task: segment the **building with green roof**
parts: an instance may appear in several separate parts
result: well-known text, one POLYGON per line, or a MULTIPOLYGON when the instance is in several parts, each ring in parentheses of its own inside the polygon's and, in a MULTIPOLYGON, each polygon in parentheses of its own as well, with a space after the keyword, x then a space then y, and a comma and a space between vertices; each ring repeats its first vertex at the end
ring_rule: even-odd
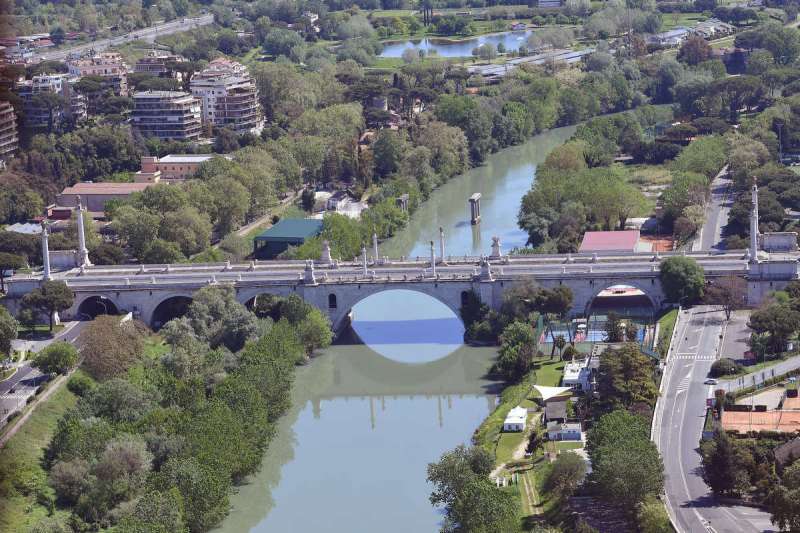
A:
POLYGON ((289 246, 300 246, 309 238, 319 235, 322 230, 323 222, 319 219, 283 219, 254 238, 254 259, 273 259, 283 252, 287 250, 289 246))

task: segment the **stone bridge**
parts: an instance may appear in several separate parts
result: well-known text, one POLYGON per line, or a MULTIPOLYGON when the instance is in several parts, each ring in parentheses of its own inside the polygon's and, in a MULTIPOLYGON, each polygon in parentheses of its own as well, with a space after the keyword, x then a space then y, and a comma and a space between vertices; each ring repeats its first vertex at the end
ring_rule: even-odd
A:
MULTIPOLYGON (((567 285, 574 293, 572 315, 583 315, 599 292, 615 284, 637 287, 649 298, 656 310, 664 305, 664 297, 658 277, 661 260, 677 253, 653 254, 620 253, 606 255, 588 254, 531 255, 511 256, 497 254, 489 257, 435 257, 432 252, 431 259, 368 259, 365 252, 360 261, 342 262, 326 259, 319 261, 256 261, 238 264, 224 263, 202 264, 88 266, 49 273, 50 278, 64 281, 75 293, 75 305, 62 314, 62 318, 79 318, 101 312, 130 312, 151 326, 158 327, 185 308, 195 291, 211 284, 228 284, 234 287, 239 301, 246 304, 263 294, 285 296, 296 294, 325 312, 338 333, 346 323, 354 305, 371 295, 388 290, 403 289, 424 293, 442 302, 458 316, 463 297, 472 290, 491 308, 499 308, 505 290, 531 279, 545 288, 567 285)), ((710 280, 730 275, 742 276, 748 280, 748 304, 757 305, 770 291, 779 289, 798 276, 800 253, 760 254, 756 261, 748 251, 731 251, 724 253, 697 252, 685 254, 697 260, 710 280)), ((8 283, 8 293, 2 303, 15 312, 22 296, 40 284, 45 277, 45 271, 28 275, 15 275, 8 283)))

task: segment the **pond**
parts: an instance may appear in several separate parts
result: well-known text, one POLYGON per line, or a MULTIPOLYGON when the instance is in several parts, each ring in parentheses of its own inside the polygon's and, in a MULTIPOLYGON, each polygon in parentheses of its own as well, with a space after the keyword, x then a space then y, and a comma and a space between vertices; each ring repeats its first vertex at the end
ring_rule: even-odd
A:
POLYGON ((408 49, 424 50, 426 54, 434 53, 441 57, 472 57, 472 49, 487 43, 497 46, 502 43, 507 51, 517 50, 521 45, 525 45, 527 39, 533 32, 529 30, 522 30, 518 31, 510 31, 484 35, 476 37, 458 40, 441 38, 428 38, 385 42, 383 50, 379 57, 396 58, 402 57, 403 52, 408 49))

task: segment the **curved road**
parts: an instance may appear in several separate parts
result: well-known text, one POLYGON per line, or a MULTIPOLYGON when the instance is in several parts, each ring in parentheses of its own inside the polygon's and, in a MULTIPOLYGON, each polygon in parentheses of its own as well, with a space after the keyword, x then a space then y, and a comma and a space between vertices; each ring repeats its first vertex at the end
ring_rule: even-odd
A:
POLYGON ((665 469, 665 489, 667 509, 679 533, 707 532, 712 533, 777 531, 771 523, 769 514, 759 509, 738 505, 727 505, 718 503, 702 478, 700 455, 698 449, 705 418, 705 400, 712 395, 712 386, 703 384, 716 357, 725 314, 712 306, 701 306, 681 312, 676 325, 676 337, 670 351, 663 379, 663 390, 656 409, 652 437, 662 455, 665 469))
POLYGON ((151 43, 160 35, 166 35, 185 31, 213 23, 213 14, 206 14, 198 17, 178 19, 153 26, 133 31, 129 33, 115 37, 96 40, 88 43, 46 52, 39 54, 43 60, 64 60, 71 54, 83 54, 90 50, 101 51, 113 46, 121 45, 136 40, 143 40, 151 43))

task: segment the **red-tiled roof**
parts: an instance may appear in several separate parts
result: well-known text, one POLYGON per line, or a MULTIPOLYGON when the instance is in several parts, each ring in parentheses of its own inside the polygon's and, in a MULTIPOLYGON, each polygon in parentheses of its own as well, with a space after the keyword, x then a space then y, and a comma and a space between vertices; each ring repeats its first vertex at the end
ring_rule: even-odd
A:
POLYGON ((639 240, 640 232, 637 230, 627 230, 623 231, 592 231, 586 232, 579 250, 581 252, 610 251, 634 251, 639 240))
POLYGON ((120 183, 104 182, 98 183, 80 182, 72 186, 65 188, 61 194, 77 194, 81 195, 90 194, 129 194, 141 191, 154 184, 151 183, 120 183))

